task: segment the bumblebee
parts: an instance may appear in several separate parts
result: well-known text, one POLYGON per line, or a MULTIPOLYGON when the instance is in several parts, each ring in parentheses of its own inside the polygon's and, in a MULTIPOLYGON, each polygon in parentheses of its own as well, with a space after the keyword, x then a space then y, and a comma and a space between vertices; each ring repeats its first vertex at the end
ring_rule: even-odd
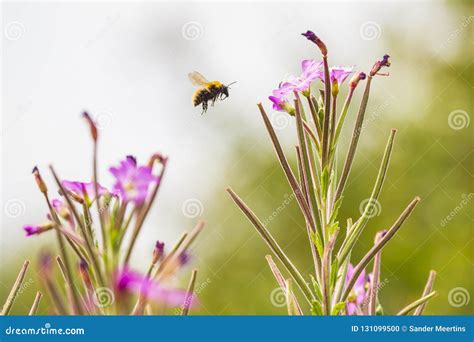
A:
POLYGON ((229 85, 236 83, 234 82, 228 85, 224 85, 219 81, 208 81, 203 75, 196 71, 195 71, 188 74, 188 76, 193 85, 201 87, 195 91, 193 95, 192 100, 194 107, 196 107, 202 104, 202 115, 206 112, 208 108, 208 101, 213 106, 216 100, 222 100, 226 99, 229 95, 229 85))

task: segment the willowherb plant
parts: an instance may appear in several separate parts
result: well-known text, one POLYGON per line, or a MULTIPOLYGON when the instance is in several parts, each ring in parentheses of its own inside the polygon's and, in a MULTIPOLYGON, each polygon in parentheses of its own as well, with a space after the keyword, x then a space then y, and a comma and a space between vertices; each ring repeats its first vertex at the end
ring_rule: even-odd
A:
MULTIPOLYGON (((337 104, 339 89, 352 72, 353 67, 328 67, 328 50, 324 42, 311 31, 302 34, 318 47, 322 55, 322 62, 307 60, 302 61, 302 74, 298 77, 290 77, 288 81, 281 83, 269 98, 273 104, 273 109, 286 112, 295 117, 298 141, 296 152, 299 179, 297 179, 284 154, 280 143, 263 105, 259 102, 258 107, 276 152, 279 161, 305 220, 315 272, 306 278, 292 262, 265 226, 237 194, 231 188, 227 189, 234 202, 247 217, 289 274, 286 279, 269 254, 266 258, 280 288, 285 291, 288 314, 301 316, 304 312, 292 287, 294 281, 311 309, 311 313, 317 315, 366 314, 371 315, 382 314, 383 310, 378 298, 378 292, 385 284, 380 281, 381 251, 397 232, 410 215, 420 199, 415 196, 389 230, 378 231, 373 246, 354 267, 351 263, 351 253, 373 213, 386 176, 392 151, 396 130, 391 130, 375 183, 369 200, 361 216, 354 222, 348 218, 343 237, 340 231, 344 229, 339 221, 338 211, 342 203, 345 186, 354 160, 368 102, 371 85, 377 75, 389 75, 380 73, 381 69, 390 66, 388 54, 375 63, 369 73, 355 72, 349 82, 348 94, 339 113, 337 104), (342 169, 338 171, 336 156, 340 140, 341 131, 358 84, 366 79, 365 86, 347 153, 342 169), (321 80, 323 85, 318 100, 312 93, 312 86, 316 80, 321 80), (373 260, 373 271, 366 276, 365 270, 373 260), (305 115, 305 106, 310 116, 305 115), (294 101, 289 99, 293 93, 294 101), (340 242, 336 245, 338 237, 340 242)), ((401 309, 398 315, 405 315, 413 311, 415 315, 421 314, 427 302, 436 294, 433 290, 435 272, 431 271, 421 298, 401 309)))
MULTIPOLYGON (((194 300, 193 292, 198 270, 193 269, 187 290, 178 289, 171 284, 176 275, 189 260, 190 246, 205 226, 202 220, 188 233, 184 232, 174 246, 167 253, 163 242, 157 241, 150 255, 148 270, 145 275, 131 269, 129 262, 138 236, 156 198, 166 170, 168 159, 159 153, 152 155, 147 164, 140 165, 134 156, 127 156, 119 165, 108 168, 115 180, 111 191, 100 185, 98 179, 98 142, 99 134, 96 124, 88 114, 83 113, 90 129, 93 143, 93 161, 91 182, 84 182, 61 180, 54 168, 49 167, 61 198, 50 199, 48 188, 37 166, 32 171, 38 187, 44 198, 48 211, 46 223, 23 226, 27 236, 33 236, 55 231, 60 252, 55 257, 51 251, 43 251, 39 258, 38 275, 55 314, 66 315, 100 315, 131 314, 136 315, 164 313, 166 309, 173 308, 175 314, 187 315, 194 300)), ((2 309, 2 315, 8 314, 21 288, 30 262, 26 260, 2 309)), ((42 295, 39 291, 30 309, 29 315, 36 314, 42 295)))

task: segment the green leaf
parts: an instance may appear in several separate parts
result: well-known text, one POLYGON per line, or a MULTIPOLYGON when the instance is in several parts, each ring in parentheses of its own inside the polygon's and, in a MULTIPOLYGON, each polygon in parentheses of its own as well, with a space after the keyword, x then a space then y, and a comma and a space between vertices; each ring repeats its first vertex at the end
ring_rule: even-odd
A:
POLYGON ((346 304, 345 302, 340 302, 336 304, 335 304, 332 310, 331 315, 335 315, 335 316, 339 315, 340 312, 345 308, 346 304))
POLYGON ((324 199, 326 198, 329 185, 329 172, 327 168, 324 168, 324 169, 321 175, 321 183, 322 195, 324 199))
POLYGON ((316 232, 311 232, 311 237, 314 244, 315 245, 319 255, 322 259, 324 249, 322 245, 322 242, 318 233, 316 232))
POLYGON ((334 206, 333 211, 329 220, 329 224, 330 223, 334 222, 337 217, 338 213, 339 210, 342 203, 343 196, 341 195, 338 200, 334 203, 334 206))
POLYGON ((376 308, 376 314, 377 316, 381 316, 384 315, 384 311, 383 308, 381 304, 378 304, 376 308))
POLYGON ((322 295, 320 287, 317 281, 312 274, 311 276, 310 274, 311 279, 315 294, 318 300, 322 301, 322 295))
POLYGON ((322 306, 320 302, 318 301, 313 301, 312 304, 311 312, 313 315, 317 315, 321 316, 323 315, 322 306))
POLYGON ((333 224, 329 225, 328 229, 329 235, 329 237, 332 237, 335 232, 335 231, 339 229, 339 222, 334 222, 333 224))

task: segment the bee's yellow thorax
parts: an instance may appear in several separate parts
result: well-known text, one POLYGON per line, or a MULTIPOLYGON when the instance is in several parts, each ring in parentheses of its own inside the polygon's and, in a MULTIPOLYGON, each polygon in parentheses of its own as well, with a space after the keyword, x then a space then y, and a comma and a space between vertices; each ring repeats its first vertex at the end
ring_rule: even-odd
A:
POLYGON ((213 81, 208 83, 207 82, 206 87, 216 86, 214 87, 221 87, 222 85, 222 83, 218 81, 213 81))

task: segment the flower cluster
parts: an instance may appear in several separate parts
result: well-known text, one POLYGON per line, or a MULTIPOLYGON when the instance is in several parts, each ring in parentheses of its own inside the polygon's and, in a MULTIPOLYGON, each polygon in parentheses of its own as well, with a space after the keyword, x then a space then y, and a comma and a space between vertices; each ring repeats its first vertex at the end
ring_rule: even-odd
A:
MULTIPOLYGON (((164 242, 157 241, 149 259, 147 272, 142 273, 132 269, 130 261, 137 239, 158 193, 167 165, 167 158, 159 153, 152 154, 147 163, 141 163, 133 156, 127 156, 116 165, 108 169, 114 180, 109 188, 99 183, 97 150, 99 134, 94 120, 85 112, 84 117, 89 125, 93 144, 93 156, 92 179, 88 181, 61 180, 54 168, 50 167, 60 196, 50 200, 48 187, 37 167, 33 169, 34 178, 44 198, 48 212, 44 223, 24 226, 24 231, 28 237, 56 232, 59 250, 56 259, 51 251, 42 251, 39 264, 39 274, 53 312, 57 314, 91 314, 95 315, 116 314, 151 314, 176 307, 181 308, 183 314, 187 314, 193 302, 191 298, 196 277, 196 269, 192 273, 190 285, 186 291, 174 286, 177 273, 183 269, 190 259, 190 246, 205 224, 200 220, 192 231, 184 234, 173 247, 166 251, 164 242), (63 281, 57 283, 55 269, 62 275, 63 281), (77 276, 81 279, 82 287, 72 283, 77 276)), ((11 293, 18 292, 22 277, 30 262, 26 262, 11 293)), ((39 294, 31 310, 35 313, 43 295, 39 294)), ((13 301, 6 306, 3 313, 7 314, 13 301)))
MULTIPOLYGON (((354 67, 328 66, 328 47, 314 32, 308 31, 302 34, 319 49, 322 61, 307 59, 302 62, 302 74, 282 82, 269 98, 275 110, 284 111, 295 117, 297 141, 297 177, 285 155, 283 149, 271 122, 262 104, 257 104, 283 170, 305 221, 314 270, 310 275, 303 275, 282 249, 272 234, 245 203, 231 188, 227 189, 233 201, 246 216, 270 248, 274 256, 284 265, 288 275, 282 273, 269 254, 267 260, 279 286, 286 291, 288 315, 303 315, 297 294, 292 290, 292 283, 296 284, 303 299, 311 306, 311 313, 318 315, 349 315, 362 314, 375 315, 383 311, 378 295, 380 287, 381 251, 406 221, 420 200, 417 196, 411 201, 389 230, 377 232, 373 246, 358 263, 351 264, 352 252, 371 217, 372 203, 376 203, 381 192, 391 156, 396 130, 390 132, 378 173, 367 207, 358 219, 341 218, 339 212, 343 199, 349 196, 344 191, 352 167, 363 125, 373 78, 379 75, 389 76, 381 72, 382 68, 390 67, 389 55, 385 55, 374 64, 370 72, 355 72, 348 84, 348 91, 342 108, 338 107, 337 101, 341 86, 353 71, 354 67), (363 80, 367 80, 355 121, 352 136, 342 167, 338 167, 336 153, 340 147, 340 135, 357 87, 363 80), (311 89, 315 80, 322 89, 314 93, 311 89), (373 260, 373 270, 367 276, 365 270, 373 260), (345 227, 340 222, 348 222, 345 227)), ((435 274, 432 270, 421 298, 403 308, 398 314, 422 313, 428 301, 437 293, 432 291, 435 274)))
MULTIPOLYGON (((273 104, 273 109, 279 111, 285 111, 293 116, 295 112, 294 108, 289 102, 289 98, 293 92, 299 92, 308 98, 311 94, 311 85, 316 80, 325 81, 325 76, 323 70, 322 71, 323 62, 309 59, 301 62, 302 73, 299 77, 290 76, 287 81, 281 83, 277 89, 273 90, 272 95, 268 97, 273 104)), ((353 67, 334 66, 329 69, 330 73, 330 77, 331 89, 333 96, 337 95, 342 84, 353 71, 353 67)))

